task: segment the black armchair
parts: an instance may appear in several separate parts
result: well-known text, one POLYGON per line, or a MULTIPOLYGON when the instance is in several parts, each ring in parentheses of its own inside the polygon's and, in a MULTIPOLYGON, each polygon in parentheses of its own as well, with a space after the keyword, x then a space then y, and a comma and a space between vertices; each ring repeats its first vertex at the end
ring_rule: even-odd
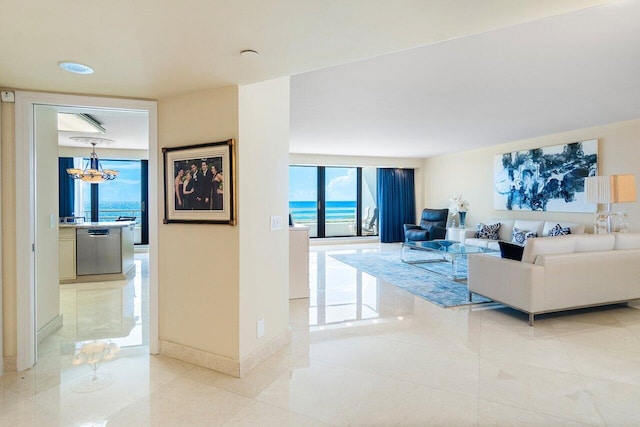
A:
POLYGON ((446 236, 446 226, 448 218, 449 209, 431 209, 425 208, 422 213, 420 223, 419 225, 404 224, 405 241, 424 241, 436 239, 444 239, 446 236))

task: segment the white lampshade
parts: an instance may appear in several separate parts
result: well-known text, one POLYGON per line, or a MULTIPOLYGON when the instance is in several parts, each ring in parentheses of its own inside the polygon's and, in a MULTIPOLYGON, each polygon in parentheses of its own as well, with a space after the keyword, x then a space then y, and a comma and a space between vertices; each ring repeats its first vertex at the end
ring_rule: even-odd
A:
POLYGON ((637 197, 634 174, 625 174, 623 175, 599 176, 589 177, 585 178, 585 190, 587 203, 600 203, 605 204, 635 202, 637 197))

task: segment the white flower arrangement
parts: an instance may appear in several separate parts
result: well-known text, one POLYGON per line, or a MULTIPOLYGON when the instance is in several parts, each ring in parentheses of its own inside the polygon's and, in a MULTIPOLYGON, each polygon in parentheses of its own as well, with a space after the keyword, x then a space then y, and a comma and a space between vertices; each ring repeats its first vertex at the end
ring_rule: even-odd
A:
POLYGON ((462 198, 462 195, 459 193, 455 194, 449 199, 451 203, 450 208, 454 216, 459 212, 467 212, 470 206, 468 201, 462 198))

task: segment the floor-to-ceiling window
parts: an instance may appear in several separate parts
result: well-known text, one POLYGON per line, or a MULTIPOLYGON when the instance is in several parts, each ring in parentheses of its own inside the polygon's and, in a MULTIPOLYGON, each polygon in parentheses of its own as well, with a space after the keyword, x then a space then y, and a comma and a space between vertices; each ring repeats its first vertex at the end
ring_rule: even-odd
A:
POLYGON ((289 205, 290 213, 294 222, 300 224, 310 227, 310 237, 318 237, 318 189, 317 180, 318 168, 310 166, 290 166, 289 171, 289 205))
MULTIPOLYGON (((147 227, 146 218, 147 188, 145 184, 147 173, 144 167, 145 160, 101 160, 99 160, 104 169, 117 170, 119 173, 116 179, 98 184, 93 184, 79 181, 76 191, 76 205, 82 211, 86 221, 114 221, 120 217, 135 217, 136 224, 135 231, 135 243, 148 244, 148 236, 146 242, 143 230, 147 227)), ((87 159, 82 160, 85 164, 87 159)))
POLYGON ((289 172, 289 207, 292 218, 295 223, 310 226, 310 237, 331 237, 374 236, 378 234, 378 211, 376 203, 376 168, 313 166, 301 166, 291 165, 289 172))

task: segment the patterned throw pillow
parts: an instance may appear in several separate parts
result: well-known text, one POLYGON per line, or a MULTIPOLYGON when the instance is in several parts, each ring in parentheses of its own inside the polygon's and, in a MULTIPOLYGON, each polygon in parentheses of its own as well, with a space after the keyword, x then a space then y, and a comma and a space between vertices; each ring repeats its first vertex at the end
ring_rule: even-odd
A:
POLYGON ((563 228, 560 224, 556 224, 555 226, 548 231, 548 236, 558 236, 571 234, 571 231, 569 227, 563 228))
POLYGON ((534 231, 530 231, 518 229, 519 228, 514 227, 513 229, 512 236, 512 242, 523 246, 528 238, 533 238, 537 237, 537 233, 534 231))
POLYGON ((498 240, 498 235, 497 233, 502 223, 498 223, 490 225, 486 225, 482 223, 478 223, 477 230, 475 236, 477 238, 490 239, 494 240, 498 240))

